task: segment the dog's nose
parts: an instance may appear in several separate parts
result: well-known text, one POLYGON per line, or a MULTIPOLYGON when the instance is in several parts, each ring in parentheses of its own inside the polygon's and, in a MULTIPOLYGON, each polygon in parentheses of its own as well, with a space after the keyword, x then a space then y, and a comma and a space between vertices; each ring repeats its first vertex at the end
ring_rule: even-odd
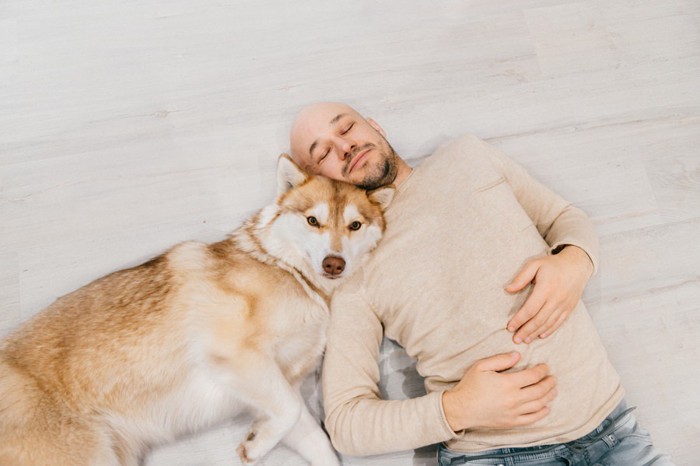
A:
POLYGON ((326 273, 332 276, 339 276, 344 270, 346 263, 342 257, 334 256, 327 256, 322 263, 323 268, 326 273))

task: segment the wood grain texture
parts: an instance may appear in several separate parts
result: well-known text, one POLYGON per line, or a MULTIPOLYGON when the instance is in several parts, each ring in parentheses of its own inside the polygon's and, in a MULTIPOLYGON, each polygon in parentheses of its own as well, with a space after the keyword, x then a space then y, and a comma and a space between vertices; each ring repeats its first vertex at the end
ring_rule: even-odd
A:
MULTIPOLYGON (((185 239, 217 240, 274 196, 275 157, 287 149, 286 135, 291 118, 303 104, 321 100, 345 100, 381 123, 397 151, 415 163, 442 142, 465 133, 475 133, 506 151, 540 179, 590 214, 601 237, 602 264, 584 297, 642 423, 679 465, 693 465, 700 453, 700 371, 700 76, 700 3, 695 0, 586 0, 359 1, 349 2, 258 0, 102 0, 4 0, 0 8, 0 336, 62 295, 110 271, 140 262, 185 239)), ((239 465, 234 449, 248 426, 246 417, 152 452, 146 465, 239 465)), ((423 389, 406 356, 387 342, 381 360, 387 396, 417 395, 423 389)), ((432 448, 366 459, 344 458, 344 465, 434 465, 432 448)), ((267 466, 304 464, 297 456, 280 446, 262 462, 267 466)), ((317 413, 318 392, 311 379, 304 388, 317 413)))

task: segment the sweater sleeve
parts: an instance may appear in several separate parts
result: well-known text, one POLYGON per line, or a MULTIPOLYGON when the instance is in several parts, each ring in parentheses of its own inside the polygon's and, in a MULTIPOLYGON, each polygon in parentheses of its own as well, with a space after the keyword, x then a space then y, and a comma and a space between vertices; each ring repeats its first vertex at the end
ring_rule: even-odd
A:
POLYGON ((549 246, 552 253, 557 253, 563 246, 572 245, 579 247, 587 253, 593 264, 595 274, 598 268, 599 248, 598 240, 593 224, 584 212, 571 204, 528 174, 522 167, 493 146, 481 141, 484 150, 503 174, 520 204, 549 246))
POLYGON ((421 397, 405 400, 381 400, 378 385, 380 377, 378 358, 383 332, 382 324, 359 291, 350 291, 346 288, 337 292, 332 300, 331 321, 323 367, 322 378, 325 418, 325 424, 334 447, 343 454, 362 456, 412 449, 447 440, 454 437, 444 415, 441 402, 442 392, 434 392, 421 397))

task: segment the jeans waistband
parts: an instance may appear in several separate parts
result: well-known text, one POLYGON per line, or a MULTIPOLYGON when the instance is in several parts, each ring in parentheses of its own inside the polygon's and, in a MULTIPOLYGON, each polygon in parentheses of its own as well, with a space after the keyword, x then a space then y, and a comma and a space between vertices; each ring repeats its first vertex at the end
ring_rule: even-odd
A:
POLYGON ((628 408, 624 399, 594 430, 582 437, 573 441, 561 444, 545 445, 529 447, 516 447, 504 448, 476 453, 465 453, 460 455, 460 457, 452 459, 450 465, 458 465, 466 461, 471 461, 483 459, 498 459, 513 458, 517 459, 518 455, 526 455, 531 458, 535 455, 541 454, 545 455, 555 449, 560 448, 567 448, 576 452, 580 452, 592 444, 598 441, 603 440, 614 432, 617 428, 636 407, 628 408))

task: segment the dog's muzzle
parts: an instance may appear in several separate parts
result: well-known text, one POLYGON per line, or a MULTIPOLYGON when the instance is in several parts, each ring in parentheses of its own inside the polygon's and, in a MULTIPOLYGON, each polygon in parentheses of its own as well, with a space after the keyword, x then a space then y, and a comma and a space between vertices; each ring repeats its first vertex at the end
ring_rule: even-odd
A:
POLYGON ((346 262, 342 257, 336 256, 326 256, 322 262, 322 266, 325 273, 327 277, 332 279, 339 278, 343 272, 345 268, 346 262))

